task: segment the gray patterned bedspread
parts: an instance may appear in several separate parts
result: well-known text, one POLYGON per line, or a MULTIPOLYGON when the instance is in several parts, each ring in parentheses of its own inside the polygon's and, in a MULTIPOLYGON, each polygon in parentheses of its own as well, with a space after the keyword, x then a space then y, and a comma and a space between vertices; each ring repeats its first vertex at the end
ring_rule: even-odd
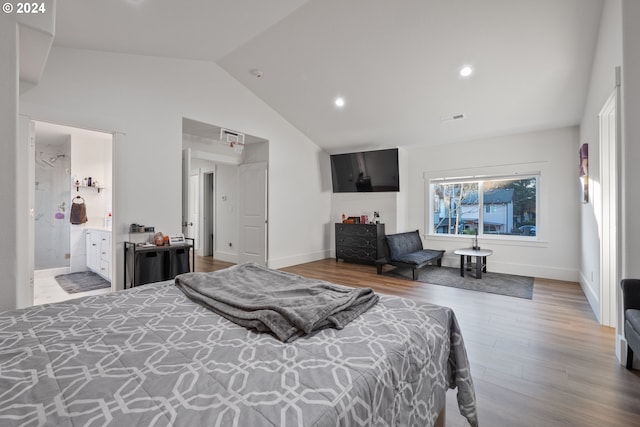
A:
POLYGON ((0 426, 133 426, 230 426, 247 427, 270 426, 432 426, 444 402, 446 389, 457 387, 459 408, 473 426, 477 425, 474 391, 463 341, 453 312, 447 308, 384 295, 378 304, 340 330, 325 329, 287 344, 267 334, 253 332, 231 322, 189 300, 171 281, 108 294, 0 313, 0 426))

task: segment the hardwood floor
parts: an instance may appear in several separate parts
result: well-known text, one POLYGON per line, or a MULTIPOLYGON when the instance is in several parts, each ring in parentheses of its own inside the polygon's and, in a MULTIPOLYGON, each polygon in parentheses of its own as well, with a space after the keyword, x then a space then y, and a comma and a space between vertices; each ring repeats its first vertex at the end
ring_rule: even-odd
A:
MULTIPOLYGON (((427 284, 377 275, 374 266, 353 264, 327 259, 282 269, 293 273, 356 287, 372 287, 375 291, 451 307, 455 312, 462 331, 471 364, 477 398, 480 425, 484 427, 581 426, 592 427, 640 426, 640 371, 628 371, 616 361, 614 330, 598 324, 579 285, 575 283, 536 279, 532 300, 523 299, 427 284)), ((447 427, 468 426, 458 410, 455 390, 450 390, 447 397, 447 427)), ((196 256, 196 271, 214 271, 233 264, 196 256)))
POLYGON ((195 258, 195 272, 207 272, 216 271, 233 265, 235 264, 224 261, 216 260, 212 257, 207 257, 196 255, 195 258))
MULTIPOLYGON (((450 307, 454 310, 461 327, 472 369, 477 398, 480 425, 488 427, 507 426, 640 426, 640 371, 628 371, 616 361, 614 329, 599 326, 579 285, 575 283, 536 279, 532 300, 509 297, 414 282, 376 275, 375 267, 346 263, 328 259, 282 269, 289 272, 351 286, 368 286, 381 293, 392 294, 450 307)), ((454 389, 447 395, 447 426, 466 426, 458 411, 454 389)))

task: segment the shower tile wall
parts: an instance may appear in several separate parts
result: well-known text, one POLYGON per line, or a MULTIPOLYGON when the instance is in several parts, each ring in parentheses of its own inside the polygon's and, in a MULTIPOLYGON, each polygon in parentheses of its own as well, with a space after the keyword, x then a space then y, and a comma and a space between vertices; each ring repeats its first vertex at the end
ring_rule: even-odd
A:
POLYGON ((36 140, 35 151, 35 257, 35 269, 38 270, 65 267, 70 266, 70 229, 69 214, 70 186, 71 182, 70 169, 71 142, 69 137, 66 141, 54 144, 39 144, 36 140))

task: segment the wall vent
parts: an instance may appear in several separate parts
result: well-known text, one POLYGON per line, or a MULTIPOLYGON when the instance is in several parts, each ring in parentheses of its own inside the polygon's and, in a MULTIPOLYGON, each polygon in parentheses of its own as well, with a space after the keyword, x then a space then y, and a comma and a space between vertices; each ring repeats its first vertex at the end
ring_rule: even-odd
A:
POLYGON ((440 118, 441 123, 445 123, 453 121, 460 120, 465 118, 465 114, 455 114, 457 115, 444 116, 440 118))

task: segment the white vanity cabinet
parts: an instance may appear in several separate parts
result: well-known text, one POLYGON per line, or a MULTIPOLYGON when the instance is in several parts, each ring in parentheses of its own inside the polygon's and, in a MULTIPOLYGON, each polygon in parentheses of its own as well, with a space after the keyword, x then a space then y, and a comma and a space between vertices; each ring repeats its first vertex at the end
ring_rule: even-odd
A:
POLYGON ((110 281, 111 279, 111 230, 90 229, 86 229, 86 247, 87 267, 104 278, 110 281))

